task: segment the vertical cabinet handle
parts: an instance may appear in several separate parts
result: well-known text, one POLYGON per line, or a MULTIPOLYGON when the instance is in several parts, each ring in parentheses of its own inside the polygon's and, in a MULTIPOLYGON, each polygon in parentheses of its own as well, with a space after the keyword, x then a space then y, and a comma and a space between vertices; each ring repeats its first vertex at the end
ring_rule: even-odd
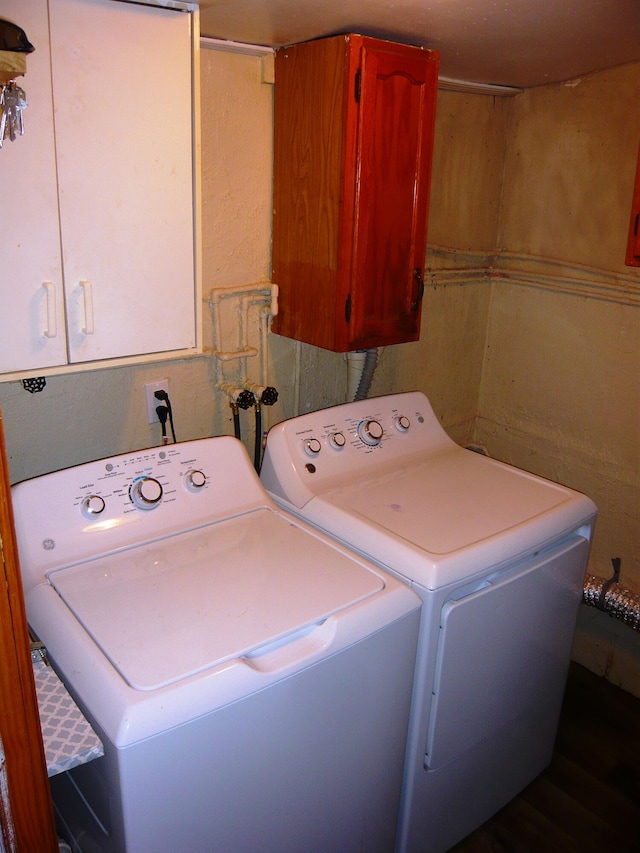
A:
POLYGON ((57 336, 56 296, 54 283, 50 281, 44 281, 43 285, 46 297, 46 327, 44 331, 44 335, 49 338, 53 338, 57 336))
POLYGON ((416 297, 411 304, 411 308, 414 312, 418 307, 423 298, 424 292, 424 284, 422 276, 422 270, 419 268, 415 268, 413 274, 414 279, 417 285, 417 293, 416 297))
POLYGON ((82 330, 84 334, 89 335, 94 333, 94 322, 93 299, 92 287, 91 282, 85 280, 80 281, 80 285, 83 290, 84 306, 84 326, 82 330))

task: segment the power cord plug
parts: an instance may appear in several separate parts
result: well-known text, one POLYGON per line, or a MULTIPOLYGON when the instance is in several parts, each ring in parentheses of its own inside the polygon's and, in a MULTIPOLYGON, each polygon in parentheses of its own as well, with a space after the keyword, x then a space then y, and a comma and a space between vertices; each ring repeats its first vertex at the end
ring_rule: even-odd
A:
MULTIPOLYGON (((166 408, 165 423, 168 418, 172 434, 173 442, 176 443, 176 435, 174 427, 171 403, 168 394, 165 390, 160 389, 154 392, 154 397, 160 401, 164 402, 164 406, 157 407, 156 411, 158 414, 159 420, 163 423, 159 413, 160 408, 166 408)), ((166 428, 162 435, 166 436, 166 428)), ((168 443, 166 440, 164 443, 168 443)))
POLYGON ((162 433, 162 444, 164 445, 168 444, 167 431, 166 427, 168 416, 169 411, 167 406, 162 405, 155 408, 159 421, 161 425, 162 433))

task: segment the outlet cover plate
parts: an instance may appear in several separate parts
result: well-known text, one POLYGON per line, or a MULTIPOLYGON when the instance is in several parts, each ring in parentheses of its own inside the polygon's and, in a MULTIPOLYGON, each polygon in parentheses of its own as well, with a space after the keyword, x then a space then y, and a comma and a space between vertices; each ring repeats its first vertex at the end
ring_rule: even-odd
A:
POLYGON ((156 409, 159 405, 163 405, 163 401, 159 400, 154 396, 156 391, 163 390, 169 395, 169 382, 167 378, 153 382, 147 383, 144 386, 148 423, 150 424, 159 422, 156 409))

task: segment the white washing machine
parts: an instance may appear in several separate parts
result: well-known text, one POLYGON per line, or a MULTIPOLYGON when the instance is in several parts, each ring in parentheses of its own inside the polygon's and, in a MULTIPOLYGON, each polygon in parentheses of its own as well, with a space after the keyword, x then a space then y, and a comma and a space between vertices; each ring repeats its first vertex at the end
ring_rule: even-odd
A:
POLYGON ((510 800, 538 774, 551 759, 596 509, 586 496, 458 446, 446 436, 424 394, 412 392, 351 403, 302 416, 273 427, 268 436, 261 477, 268 490, 283 507, 370 558, 416 590, 424 600, 397 843, 397 851, 446 851, 510 800))
POLYGON ((12 491, 28 618, 60 676, 102 740, 105 756, 51 779, 59 819, 78 850, 138 853, 294 853, 392 850, 400 794, 421 603, 419 597, 383 571, 280 510, 265 493, 240 441, 223 437, 166 446, 90 463, 19 484, 12 491))

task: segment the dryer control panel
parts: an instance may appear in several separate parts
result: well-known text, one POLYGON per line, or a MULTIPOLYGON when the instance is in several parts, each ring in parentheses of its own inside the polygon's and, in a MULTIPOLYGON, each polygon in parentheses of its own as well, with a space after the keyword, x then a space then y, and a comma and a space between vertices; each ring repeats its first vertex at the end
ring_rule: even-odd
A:
POLYGON ((347 481, 356 474, 360 477, 381 474, 386 468, 393 469, 412 456, 460 449, 446 434, 439 423, 426 396, 419 392, 408 392, 349 403, 301 416, 274 426, 268 434, 261 476, 262 482, 270 492, 300 507, 315 494, 326 491, 347 481))

